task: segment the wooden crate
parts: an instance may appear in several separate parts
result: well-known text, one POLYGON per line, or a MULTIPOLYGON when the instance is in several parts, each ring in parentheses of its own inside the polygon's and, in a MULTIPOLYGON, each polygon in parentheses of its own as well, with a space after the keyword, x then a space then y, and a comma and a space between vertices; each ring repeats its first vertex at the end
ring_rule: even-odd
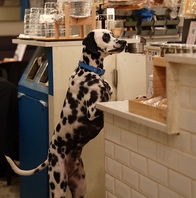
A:
MULTIPOLYGON (((141 103, 142 100, 146 100, 151 99, 149 98, 147 99, 133 99, 129 100, 129 112, 133 113, 152 119, 165 123, 166 123, 167 112, 166 109, 161 108, 159 107, 155 107, 151 105, 141 103)), ((166 62, 163 57, 154 57, 153 60, 153 95, 151 98, 158 97, 156 96, 161 96, 166 97, 166 62)))

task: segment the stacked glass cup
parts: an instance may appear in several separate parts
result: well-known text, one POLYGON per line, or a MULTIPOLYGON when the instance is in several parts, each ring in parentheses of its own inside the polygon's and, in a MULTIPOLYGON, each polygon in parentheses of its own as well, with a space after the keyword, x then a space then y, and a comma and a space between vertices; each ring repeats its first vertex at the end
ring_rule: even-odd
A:
POLYGON ((24 33, 25 35, 29 35, 30 27, 30 9, 25 9, 24 20, 24 33))
POLYGON ((65 35, 65 19, 64 10, 65 2, 57 2, 56 5, 56 9, 58 13, 58 17, 59 15, 58 19, 60 20, 56 21, 59 25, 59 35, 60 37, 64 37, 65 35))
POLYGON ((55 23, 59 23, 59 36, 64 38, 65 34, 65 27, 64 8, 64 3, 60 2, 45 2, 44 7, 45 8, 40 8, 34 7, 25 10, 24 23, 24 34, 27 35, 32 38, 39 37, 47 37, 45 38, 55 37, 55 23))
POLYGON ((30 37, 38 37, 45 36, 45 32, 44 31, 41 23, 39 23, 39 21, 40 15, 44 13, 44 9, 42 8, 37 8, 33 7, 35 8, 30 8, 30 31, 29 33, 30 37))
MULTIPOLYGON (((54 20, 53 22, 49 22, 45 23, 45 36, 48 37, 54 37, 55 35, 55 25, 54 20)), ((46 15, 50 15, 55 14, 56 11, 55 6, 56 8, 56 3, 54 2, 45 2, 44 9, 44 14, 46 15)))

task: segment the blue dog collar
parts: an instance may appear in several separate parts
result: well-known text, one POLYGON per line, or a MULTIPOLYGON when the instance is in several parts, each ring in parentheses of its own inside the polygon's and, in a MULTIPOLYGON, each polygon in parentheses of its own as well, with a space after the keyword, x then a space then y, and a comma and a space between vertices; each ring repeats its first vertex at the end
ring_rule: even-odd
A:
POLYGON ((79 62, 78 64, 80 64, 78 65, 86 69, 95 73, 99 75, 103 75, 105 72, 105 70, 100 68, 94 67, 86 64, 80 61, 79 62))

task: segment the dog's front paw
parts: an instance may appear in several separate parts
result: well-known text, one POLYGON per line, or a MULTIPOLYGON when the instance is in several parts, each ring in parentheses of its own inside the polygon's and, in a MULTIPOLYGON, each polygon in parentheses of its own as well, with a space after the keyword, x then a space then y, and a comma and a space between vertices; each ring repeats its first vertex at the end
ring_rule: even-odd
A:
POLYGON ((113 93, 113 89, 110 85, 109 91, 110 97, 113 93))
POLYGON ((144 95, 140 95, 135 98, 137 99, 144 99, 148 97, 144 95))

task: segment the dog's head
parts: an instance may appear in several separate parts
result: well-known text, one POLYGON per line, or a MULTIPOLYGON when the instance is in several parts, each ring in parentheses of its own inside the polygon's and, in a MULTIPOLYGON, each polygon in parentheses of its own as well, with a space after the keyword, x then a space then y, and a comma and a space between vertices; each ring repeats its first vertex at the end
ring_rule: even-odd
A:
POLYGON ((90 52, 94 54, 103 53, 106 55, 109 55, 122 52, 123 51, 125 47, 127 42, 125 40, 121 40, 114 37, 113 33, 109 30, 105 29, 96 29, 92 31, 84 38, 83 43, 90 52))

